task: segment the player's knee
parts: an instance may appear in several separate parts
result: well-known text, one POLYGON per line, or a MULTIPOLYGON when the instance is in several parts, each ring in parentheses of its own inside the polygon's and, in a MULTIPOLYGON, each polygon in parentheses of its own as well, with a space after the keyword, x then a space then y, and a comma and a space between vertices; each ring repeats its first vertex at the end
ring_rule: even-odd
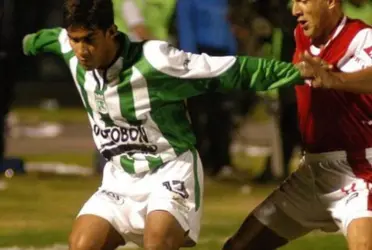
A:
POLYGON ((86 235, 82 233, 72 233, 69 238, 69 250, 94 250, 94 241, 91 239, 86 235))
POLYGON ((178 248, 177 248, 168 242, 164 241, 148 241, 148 242, 144 244, 144 249, 147 250, 178 250, 178 248))
POLYGON ((179 241, 171 234, 165 236, 164 234, 155 231, 148 233, 145 238, 144 245, 144 249, 147 250, 178 250, 182 244, 181 242, 177 242, 179 241))
POLYGON ((358 237, 354 239, 350 242, 349 240, 349 249, 352 250, 372 250, 372 240, 368 237, 358 237))
POLYGON ((352 243, 354 244, 349 244, 349 249, 352 250, 372 250, 372 246, 371 245, 368 241, 369 240, 360 240, 358 241, 352 243))
POLYGON ((160 244, 156 244, 150 245, 152 244, 148 244, 144 246, 144 250, 170 250, 172 249, 167 246, 162 245, 160 244))
POLYGON ((146 224, 144 236, 144 249, 149 250, 176 250, 180 249, 183 245, 185 241, 185 232, 177 220, 169 212, 160 210, 156 210, 151 212, 148 216, 146 220, 146 224))
POLYGON ((144 249, 147 250, 178 250, 177 246, 176 245, 172 240, 162 237, 156 238, 156 234, 154 234, 152 238, 151 235, 144 243, 144 249))
POLYGON ((347 239, 349 247, 350 250, 372 250, 372 239, 370 236, 372 232, 372 218, 358 218, 360 219, 355 219, 351 222, 347 228, 347 239))

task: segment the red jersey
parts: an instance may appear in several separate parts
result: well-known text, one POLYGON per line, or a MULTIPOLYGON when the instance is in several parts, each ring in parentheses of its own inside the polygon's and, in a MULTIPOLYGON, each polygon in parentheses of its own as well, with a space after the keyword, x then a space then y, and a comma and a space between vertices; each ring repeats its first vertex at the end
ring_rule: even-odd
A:
MULTIPOLYGON (((296 92, 298 104, 299 126, 306 152, 317 153, 335 151, 346 151, 348 159, 352 162, 359 162, 358 159, 362 159, 366 163, 366 149, 372 147, 372 94, 356 94, 342 91, 325 89, 315 89, 308 85, 296 86, 296 92)), ((305 36, 301 27, 297 26, 295 30, 296 50, 294 57, 294 64, 300 61, 299 55, 306 51, 313 55, 318 56, 330 64, 334 65, 337 70, 345 72, 350 72, 357 71, 372 65, 372 28, 358 20, 354 20, 344 17, 333 33, 332 37, 328 42, 322 51, 311 44, 311 39, 305 36)), ((364 169, 368 166, 360 167, 364 169)))

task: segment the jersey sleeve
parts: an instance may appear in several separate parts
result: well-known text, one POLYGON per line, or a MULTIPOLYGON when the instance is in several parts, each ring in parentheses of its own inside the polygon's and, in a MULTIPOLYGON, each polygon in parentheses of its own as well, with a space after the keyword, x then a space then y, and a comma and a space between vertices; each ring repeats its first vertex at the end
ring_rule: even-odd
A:
POLYGON ((177 83, 167 85, 167 91, 179 91, 178 94, 185 98, 195 95, 202 94, 211 91, 224 91, 234 89, 260 91, 264 91, 274 89, 279 87, 292 85, 303 81, 298 70, 292 64, 278 61, 260 58, 244 56, 234 56, 214 57, 203 54, 197 54, 187 53, 181 50, 176 49, 165 42, 155 41, 151 41, 144 44, 144 55, 147 61, 158 71, 174 79, 178 79, 177 83), (183 89, 184 93, 180 93, 183 89))
POLYGON ((69 43, 67 33, 65 29, 59 28, 55 28, 51 29, 43 29, 38 31, 38 32, 26 35, 23 40, 23 50, 25 55, 36 55, 40 53, 49 52, 61 56, 71 51, 71 48, 69 43))
POLYGON ((343 57, 349 60, 340 60, 337 66, 340 68, 342 67, 342 71, 347 72, 352 72, 366 68, 372 66, 372 28, 365 28, 358 32, 358 33, 353 39, 348 49, 347 55, 343 57))

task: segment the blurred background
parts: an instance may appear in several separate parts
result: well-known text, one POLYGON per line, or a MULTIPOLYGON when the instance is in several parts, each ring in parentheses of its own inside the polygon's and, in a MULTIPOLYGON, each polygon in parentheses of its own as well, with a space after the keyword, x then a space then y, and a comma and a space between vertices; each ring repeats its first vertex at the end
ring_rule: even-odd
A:
MULTIPOLYGON (((0 118, 0 249, 67 249, 67 240, 73 220, 82 205, 99 186, 104 161, 95 150, 87 117, 67 67, 62 60, 52 55, 45 54, 35 57, 22 56, 21 45, 23 36, 39 29, 62 25, 62 0, 0 0, 0 82, 1 113, 0 118)), ((293 87, 265 93, 235 92, 225 95, 215 93, 187 99, 190 117, 197 140, 197 146, 204 164, 206 186, 204 216, 200 243, 195 249, 220 249, 225 239, 235 231, 248 213, 297 167, 301 151, 301 140, 297 127, 297 117, 296 100, 293 87)), ((120 30, 128 34, 132 40, 158 39, 166 40, 185 51, 219 56, 236 54, 272 58, 290 62, 294 51, 293 31, 297 21, 291 14, 290 1, 280 0, 113 0, 116 23, 120 30)), ((340 234, 325 235, 319 232, 315 232, 282 249, 347 249, 343 238, 340 234)), ((372 2, 368 0, 343 1, 345 14, 362 19, 372 25, 372 2)), ((131 245, 124 248, 136 248, 131 245)))

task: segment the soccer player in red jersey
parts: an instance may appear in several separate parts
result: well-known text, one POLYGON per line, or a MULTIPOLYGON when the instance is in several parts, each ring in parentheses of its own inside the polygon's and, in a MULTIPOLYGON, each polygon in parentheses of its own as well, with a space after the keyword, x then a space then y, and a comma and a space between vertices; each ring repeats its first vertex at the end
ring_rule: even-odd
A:
POLYGON ((305 153, 298 169, 276 190, 248 216, 239 229, 225 244, 223 250, 263 250, 275 249, 314 230, 318 229, 328 232, 341 230, 346 237, 351 250, 363 250, 372 249, 372 197, 371 189, 372 182, 372 95, 359 93, 371 91, 352 89, 351 81, 359 79, 358 85, 362 85, 361 74, 368 74, 369 69, 365 72, 353 73, 372 66, 372 28, 358 20, 350 19, 343 14, 340 0, 293 0, 292 13, 297 17, 298 25, 295 30, 296 50, 293 63, 305 62, 314 73, 314 80, 305 85, 296 87, 299 115, 299 126, 302 136, 305 153), (321 68, 321 61, 333 66, 335 74, 321 68), (343 91, 345 85, 355 92, 343 91))

